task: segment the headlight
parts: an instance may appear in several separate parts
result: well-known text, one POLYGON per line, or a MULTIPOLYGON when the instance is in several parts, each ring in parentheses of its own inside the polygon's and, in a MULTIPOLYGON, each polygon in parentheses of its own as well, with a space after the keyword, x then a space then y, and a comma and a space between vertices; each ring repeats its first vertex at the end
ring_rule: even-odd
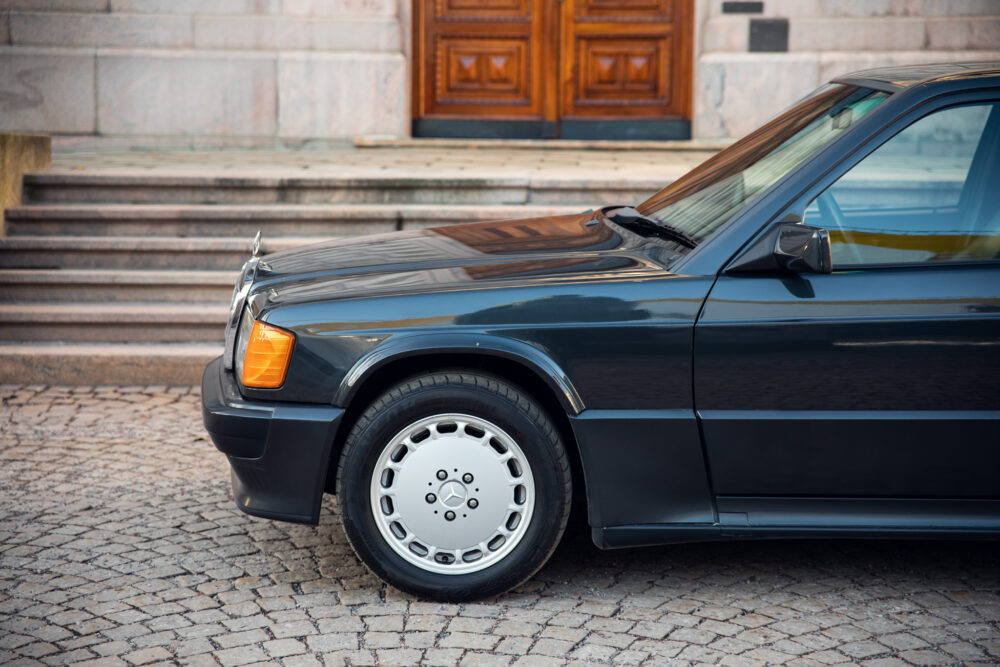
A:
POLYGON ((235 369, 237 378, 242 382, 245 355, 253 326, 255 320, 249 309, 249 307, 242 310, 242 316, 239 322, 238 334, 236 338, 235 363, 235 369))
POLYGON ((249 310, 244 310, 239 329, 237 356, 236 360, 237 370, 243 386, 255 388, 279 388, 283 383, 288 369, 295 340, 294 334, 279 328, 254 319, 249 310))
POLYGON ((247 296, 255 278, 258 261, 258 257, 253 257, 243 265, 239 278, 236 283, 231 301, 225 336, 225 343, 223 359, 224 368, 233 370, 234 362, 234 349, 237 331, 240 321, 240 317, 247 296))

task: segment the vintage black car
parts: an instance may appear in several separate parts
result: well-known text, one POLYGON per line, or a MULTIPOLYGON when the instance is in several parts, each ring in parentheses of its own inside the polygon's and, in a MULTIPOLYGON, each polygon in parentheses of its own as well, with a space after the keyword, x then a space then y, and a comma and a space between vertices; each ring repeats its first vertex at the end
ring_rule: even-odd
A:
POLYGON ((452 226, 320 244, 247 261, 234 295, 224 355, 207 367, 202 386, 205 426, 231 464, 235 501, 248 514, 316 524, 324 493, 336 493, 344 530, 361 560, 393 586, 426 598, 462 600, 498 594, 527 579, 545 563, 564 531, 574 496, 585 507, 594 542, 603 548, 718 539, 814 536, 998 536, 1000 524, 1000 62, 879 69, 848 75, 824 86, 643 203, 627 202, 570 216, 452 226))

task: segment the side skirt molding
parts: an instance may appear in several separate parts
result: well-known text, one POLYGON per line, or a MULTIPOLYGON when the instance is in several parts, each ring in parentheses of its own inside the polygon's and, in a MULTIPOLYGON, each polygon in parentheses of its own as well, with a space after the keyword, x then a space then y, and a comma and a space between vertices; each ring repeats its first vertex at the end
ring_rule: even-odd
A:
POLYGON ((1000 539, 1000 500, 885 499, 877 498, 798 498, 718 497, 719 520, 715 523, 655 523, 592 527, 593 542, 602 549, 735 539, 826 538, 875 538, 892 537, 927 538, 1000 539))

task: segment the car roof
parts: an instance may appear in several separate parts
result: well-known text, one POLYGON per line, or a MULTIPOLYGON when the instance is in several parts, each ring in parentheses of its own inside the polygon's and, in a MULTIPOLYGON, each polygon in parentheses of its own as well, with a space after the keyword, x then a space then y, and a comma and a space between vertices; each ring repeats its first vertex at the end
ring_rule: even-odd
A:
POLYGON ((854 72, 834 79, 833 82, 862 86, 889 92, 893 92, 919 84, 941 79, 949 80, 979 78, 1000 78, 1000 62, 984 62, 946 63, 883 67, 854 72))

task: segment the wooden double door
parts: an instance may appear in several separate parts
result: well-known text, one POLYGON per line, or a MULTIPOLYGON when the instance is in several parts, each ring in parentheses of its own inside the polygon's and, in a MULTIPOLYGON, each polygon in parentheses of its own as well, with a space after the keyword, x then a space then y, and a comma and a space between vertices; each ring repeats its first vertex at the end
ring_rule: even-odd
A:
POLYGON ((682 139, 690 137, 691 55, 693 37, 691 0, 415 0, 414 25, 414 136, 622 139, 682 139))

